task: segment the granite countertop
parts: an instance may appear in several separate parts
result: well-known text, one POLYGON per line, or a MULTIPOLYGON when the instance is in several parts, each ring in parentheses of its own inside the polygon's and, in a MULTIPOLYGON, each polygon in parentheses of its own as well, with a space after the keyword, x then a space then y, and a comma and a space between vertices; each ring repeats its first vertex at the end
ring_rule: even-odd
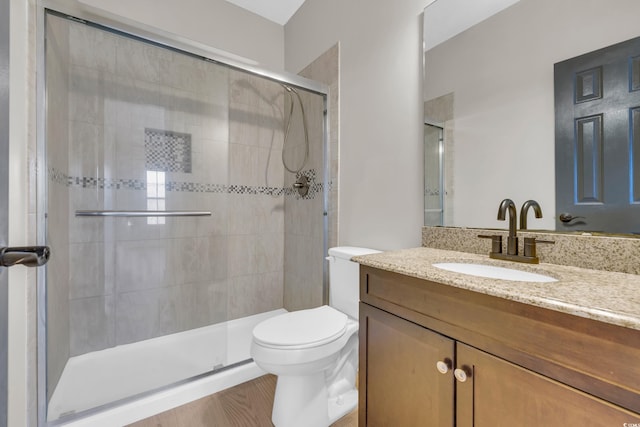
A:
POLYGON ((640 275, 597 270, 543 263, 534 265, 492 259, 485 255, 423 247, 354 257, 352 260, 364 265, 486 294, 625 327, 640 330, 640 275), (447 271, 431 266, 440 262, 464 262, 479 263, 543 274, 554 278, 559 281, 546 283, 532 282, 525 282, 486 278, 447 271))

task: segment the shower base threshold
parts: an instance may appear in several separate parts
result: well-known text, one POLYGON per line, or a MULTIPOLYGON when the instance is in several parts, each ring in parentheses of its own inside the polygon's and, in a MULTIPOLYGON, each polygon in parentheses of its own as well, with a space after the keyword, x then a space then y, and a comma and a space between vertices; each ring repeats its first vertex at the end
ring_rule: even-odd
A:
POLYGON ((252 330, 260 321, 285 312, 285 308, 229 321, 222 323, 76 356, 69 359, 49 403, 47 420, 71 426, 122 425, 136 421, 263 375, 263 371, 252 362, 244 364, 238 362, 250 360, 250 347, 252 330), (222 371, 211 375, 202 375, 218 369, 222 371), (203 376, 190 382, 183 380, 203 376), (148 393, 156 389, 158 393, 148 393), (224 369, 235 364, 240 365, 224 369))

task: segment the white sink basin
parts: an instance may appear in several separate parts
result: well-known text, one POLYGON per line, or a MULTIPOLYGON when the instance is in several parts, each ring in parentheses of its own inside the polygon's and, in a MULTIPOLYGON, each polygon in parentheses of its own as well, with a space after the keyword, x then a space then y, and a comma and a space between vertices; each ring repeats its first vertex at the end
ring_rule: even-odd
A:
POLYGON ((514 281, 535 282, 555 282, 558 280, 549 276, 513 269, 481 264, 469 263, 434 263, 433 266, 437 268, 458 273, 475 276, 489 278, 514 281))

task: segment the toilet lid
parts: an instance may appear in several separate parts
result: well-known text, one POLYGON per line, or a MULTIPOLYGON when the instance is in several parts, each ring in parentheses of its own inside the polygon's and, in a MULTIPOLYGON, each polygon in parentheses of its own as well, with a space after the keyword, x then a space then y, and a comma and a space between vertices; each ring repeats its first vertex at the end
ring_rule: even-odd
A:
POLYGON ((323 306, 318 308, 296 311, 276 316, 266 320, 257 325, 252 332, 255 340, 264 345, 281 347, 292 346, 300 346, 309 347, 318 346, 333 341, 343 335, 346 329, 348 316, 343 313, 328 306, 323 306))

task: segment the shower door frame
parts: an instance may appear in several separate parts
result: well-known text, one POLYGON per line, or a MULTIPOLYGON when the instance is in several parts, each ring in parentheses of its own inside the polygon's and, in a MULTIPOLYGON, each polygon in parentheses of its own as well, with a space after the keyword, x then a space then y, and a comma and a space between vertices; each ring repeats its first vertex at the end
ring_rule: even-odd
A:
MULTIPOLYGON (((46 113, 45 20, 46 14, 50 12, 94 25, 100 29, 134 37, 158 46, 178 51, 274 81, 299 88, 322 96, 323 100, 323 184, 323 253, 327 254, 329 241, 328 232, 328 194, 330 178, 329 137, 329 107, 328 103, 329 89, 327 85, 291 73, 270 71, 245 62, 233 54, 224 52, 208 46, 104 11, 69 0, 39 0, 37 7, 37 106, 36 110, 37 142, 37 225, 37 239, 39 245, 45 245, 47 232, 46 220, 48 207, 46 145, 46 113)), ((46 271, 38 275, 37 312, 37 328, 38 426, 52 426, 61 424, 59 420, 47 422, 47 348, 46 271)), ((81 416, 71 415, 65 418, 64 422, 73 421, 92 413, 96 413, 113 406, 130 402, 175 385, 170 385, 157 390, 153 390, 82 412, 81 416)), ((322 288, 323 304, 329 303, 328 262, 323 258, 323 279, 322 288)), ((206 373, 193 378, 183 380, 179 384, 192 381, 216 373, 206 373)))
MULTIPOLYGON (((10 3, 6 0, 0 0, 0 7, 0 175, 0 246, 4 246, 8 243, 9 181, 9 130, 9 92, 10 28, 10 3)), ((8 325, 9 321, 8 296, 8 272, 6 267, 0 267, 0 427, 6 427, 8 422, 8 325)))

